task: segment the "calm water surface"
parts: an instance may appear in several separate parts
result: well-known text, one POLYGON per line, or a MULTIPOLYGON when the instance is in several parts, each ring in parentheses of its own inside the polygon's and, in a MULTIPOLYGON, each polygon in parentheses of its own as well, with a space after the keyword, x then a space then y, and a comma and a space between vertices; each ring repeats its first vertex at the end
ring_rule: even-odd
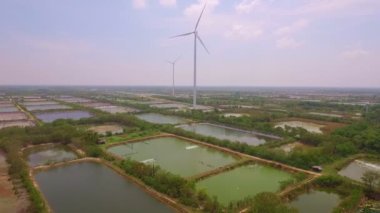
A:
POLYGON ((177 175, 186 176, 190 176, 194 175, 236 162, 237 158, 229 154, 224 153, 220 151, 188 142, 184 140, 172 137, 163 137, 159 138, 151 139, 135 143, 126 144, 110 147, 108 151, 119 156, 132 159, 138 161, 158 165, 162 168, 177 175))
POLYGON ((210 124, 205 124, 201 123, 203 124, 198 124, 180 125, 179 127, 185 130, 193 132, 202 135, 214 137, 222 140, 226 140, 235 141, 248 144, 254 146, 261 145, 259 144, 263 144, 267 141, 261 137, 255 135, 247 132, 241 131, 236 130, 225 127, 217 126, 210 124))
POLYGON ((359 160, 355 160, 352 162, 347 166, 341 170, 339 172, 340 175, 345 176, 352 179, 357 181, 362 182, 362 178, 365 172, 372 171, 380 173, 380 163, 368 162, 369 161, 359 160))
POLYGON ((48 164, 48 163, 59 162, 75 159, 77 158, 76 154, 73 151, 66 147, 62 146, 42 146, 44 147, 39 147, 33 148, 26 153, 26 157, 30 166, 36 166, 48 164))
POLYGON ((55 104, 51 104, 47 105, 38 105, 26 106, 26 108, 28 111, 43 110, 47 110, 64 109, 70 109, 71 107, 65 105, 55 104))
POLYGON ((146 114, 141 114, 135 115, 139 118, 146 121, 151 123, 162 124, 177 124, 186 123, 187 121, 187 120, 176 116, 172 116, 164 115, 156 113, 144 113, 146 114))
POLYGON ((91 117, 91 115, 89 112, 83 111, 62 111, 58 112, 54 112, 38 113, 35 114, 37 118, 43 121, 44 122, 52 122, 59 119, 69 119, 78 120, 78 119, 91 117))
POLYGON ((292 174, 286 172, 275 168, 258 164, 251 164, 242 166, 199 181, 195 186, 199 189, 204 189, 208 195, 217 197, 218 201, 227 206, 229 202, 241 200, 247 197, 250 197, 262 192, 277 192, 280 188, 280 183, 283 181, 289 180, 293 178, 292 174))
POLYGON ((85 212, 98 213, 126 213, 140 213, 149 212, 162 213, 173 212, 171 208, 165 205, 149 195, 140 188, 124 178, 106 166, 95 162, 81 162, 36 173, 35 178, 43 194, 46 198, 53 211, 57 213, 81 213, 85 212))
POLYGON ((295 208, 301 213, 329 213, 333 212, 333 209, 338 206, 341 200, 339 196, 339 195, 322 191, 311 191, 313 192, 306 193, 299 196, 293 201, 289 205, 295 208))

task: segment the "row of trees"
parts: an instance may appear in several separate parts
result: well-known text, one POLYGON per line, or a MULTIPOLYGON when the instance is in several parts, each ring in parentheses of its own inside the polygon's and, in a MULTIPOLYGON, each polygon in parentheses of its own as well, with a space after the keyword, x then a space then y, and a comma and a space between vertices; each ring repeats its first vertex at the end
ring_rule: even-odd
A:
POLYGON ((18 128, 7 128, 0 131, 0 148, 6 153, 8 165, 10 165, 9 170, 9 174, 13 180, 21 180, 21 182, 29 194, 29 197, 32 202, 28 209, 28 212, 45 212, 46 209, 44 201, 39 191, 34 186, 29 176, 28 167, 20 154, 21 149, 26 146, 47 143, 69 143, 78 140, 82 137, 83 133, 73 126, 65 122, 61 121, 36 127, 18 128))

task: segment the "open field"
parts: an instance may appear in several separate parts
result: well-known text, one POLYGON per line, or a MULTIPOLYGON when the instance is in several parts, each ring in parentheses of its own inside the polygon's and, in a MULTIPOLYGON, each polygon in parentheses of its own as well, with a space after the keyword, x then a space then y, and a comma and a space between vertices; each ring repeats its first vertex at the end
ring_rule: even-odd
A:
POLYGON ((29 111, 35 111, 52 110, 58 110, 67 109, 71 109, 71 107, 65 105, 55 104, 49 104, 47 105, 40 105, 26 106, 26 109, 29 111))
POLYGON ((0 122, 3 121, 11 121, 22 120, 26 120, 27 118, 27 117, 24 113, 20 112, 9 112, 7 113, 0 113, 0 122))
POLYGON ((164 103, 160 104, 154 104, 150 105, 151 107, 165 109, 182 109, 190 107, 188 106, 183 104, 173 103, 164 103))
POLYGON ((307 149, 312 147, 307 145, 306 145, 300 142, 292 142, 294 143, 290 143, 280 146, 279 149, 280 149, 286 153, 288 153, 288 154, 295 150, 307 150, 307 149))
POLYGON ((315 112, 309 112, 309 114, 314 115, 324 116, 329 117, 339 118, 343 117, 343 115, 331 113, 327 113, 315 112))
POLYGON ((93 108, 105 106, 108 106, 112 105, 108 103, 96 102, 85 102, 87 103, 83 103, 80 105, 87 107, 93 108))
POLYGON ((285 129, 286 127, 287 126, 293 128, 301 128, 305 129, 309 132, 314 133, 318 133, 322 134, 322 128, 326 126, 318 124, 317 124, 309 122, 299 121, 286 121, 282 122, 276 123, 275 128, 281 128, 285 129))
POLYGON ((5 105, 12 104, 11 101, 7 100, 0 100, 0 106, 5 105))
POLYGON ((238 117, 236 118, 244 116, 248 116, 248 114, 240 113, 224 113, 223 116, 228 117, 238 117))
POLYGON ((20 110, 16 107, 15 106, 3 107, 0 106, 0 113, 5 112, 16 112, 20 110))
POLYGON ((14 104, 10 102, 6 101, 7 102, 0 103, 0 106, 1 108, 14 107, 14 104))
POLYGON ((29 102, 40 102, 49 101, 47 99, 38 97, 32 98, 26 98, 24 96, 22 102, 28 103, 29 102))
POLYGON ((112 134, 119 134, 123 133, 123 127, 118 125, 113 125, 109 124, 111 125, 101 125, 95 126, 88 128, 89 130, 97 133, 101 135, 106 135, 109 131, 112 134))
POLYGON ((303 128, 309 132, 314 133, 320 134, 324 133, 328 133, 336 129, 337 128, 345 126, 346 124, 334 122, 322 121, 309 119, 297 118, 290 118, 288 119, 284 119, 279 121, 274 124, 274 127, 277 128, 277 127, 285 129, 285 126, 288 126, 292 128, 303 128))
POLYGON ((27 107, 29 106, 33 106, 48 105, 57 105, 60 103, 53 101, 42 101, 38 102, 25 102, 21 104, 27 107))
POLYGON ((0 122, 0 129, 8 127, 23 127, 34 126, 35 124, 34 122, 27 120, 19 120, 15 121, 6 121, 0 122))
POLYGON ((70 97, 62 97, 60 98, 56 98, 57 100, 69 103, 84 103, 93 102, 92 100, 84 98, 70 97))

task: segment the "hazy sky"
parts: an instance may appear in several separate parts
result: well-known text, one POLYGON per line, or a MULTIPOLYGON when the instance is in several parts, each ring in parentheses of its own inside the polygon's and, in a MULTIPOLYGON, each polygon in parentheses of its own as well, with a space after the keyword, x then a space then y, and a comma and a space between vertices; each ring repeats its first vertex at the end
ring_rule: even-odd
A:
MULTIPOLYGON (((196 20, 205 1, 200 0, 23 0, 0 0, 0 85, 9 84, 48 85, 52 84, 67 85, 171 85, 170 65, 164 62, 182 55, 177 65, 176 82, 180 85, 192 85, 193 37, 167 39, 171 36, 193 30, 196 20)), ((199 27, 200 35, 210 51, 210 56, 199 47, 198 81, 200 85, 249 86, 319 86, 380 87, 380 0, 208 0, 207 8, 199 27)))

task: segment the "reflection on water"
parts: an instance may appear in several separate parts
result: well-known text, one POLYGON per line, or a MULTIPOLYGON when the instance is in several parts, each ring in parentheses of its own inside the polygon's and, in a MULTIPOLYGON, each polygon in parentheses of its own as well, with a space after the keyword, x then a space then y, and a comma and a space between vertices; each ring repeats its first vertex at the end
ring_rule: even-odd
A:
POLYGON ((83 111, 63 111, 59 112, 55 112, 37 113, 35 114, 37 118, 43 121, 44 122, 52 122, 58 119, 72 119, 76 120, 78 119, 91 117, 91 115, 89 112, 83 111))
POLYGON ((148 122, 159 124, 177 124, 186 123, 186 119, 181 118, 176 116, 171 116, 154 113, 147 113, 143 114, 135 115, 139 118, 148 122))
POLYGON ((296 199, 290 203, 290 207, 291 206, 295 208, 301 213, 331 213, 336 206, 338 206, 339 203, 341 199, 340 199, 339 195, 333 193, 329 193, 322 191, 311 191, 313 192, 306 193, 299 196, 296 199))
POLYGON ((49 163, 53 163, 65 161, 70 160, 77 158, 77 157, 74 152, 67 148, 68 147, 60 146, 44 146, 40 147, 37 147, 33 148, 26 153, 26 157, 30 166, 35 166, 44 165, 49 163))
POLYGON ((202 124, 196 124, 184 125, 178 126, 181 128, 188 131, 191 131, 198 134, 214 137, 223 140, 237 141, 243 143, 244 143, 255 146, 262 144, 263 144, 267 141, 261 137, 255 135, 250 133, 229 128, 225 127, 208 124, 202 124))
POLYGON ((127 180, 109 168, 101 164, 93 162, 82 162, 42 171, 36 173, 35 178, 41 190, 53 211, 57 213, 74 213, 79 212, 104 213, 111 212, 115 213, 134 212, 155 212, 160 213, 173 212, 171 209, 158 201, 145 192, 140 188, 127 180))

